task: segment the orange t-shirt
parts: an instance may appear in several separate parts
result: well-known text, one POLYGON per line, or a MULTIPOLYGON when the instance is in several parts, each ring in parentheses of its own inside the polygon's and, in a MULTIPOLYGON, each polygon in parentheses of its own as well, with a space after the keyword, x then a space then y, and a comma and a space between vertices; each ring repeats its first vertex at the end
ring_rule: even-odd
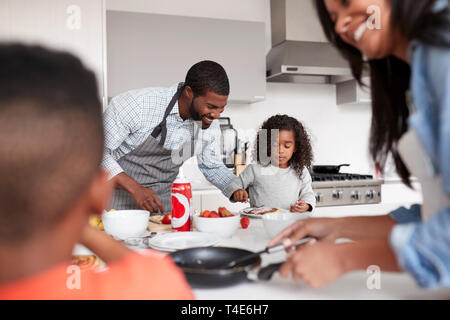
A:
POLYGON ((87 299, 93 300, 108 299, 141 299, 180 300, 195 299, 182 271, 176 266, 169 256, 150 249, 139 253, 133 252, 118 262, 108 265, 107 270, 100 271, 96 269, 80 271, 69 264, 59 265, 38 275, 10 284, 0 286, 0 299, 27 300, 52 299, 60 300, 72 299, 76 300, 87 299))

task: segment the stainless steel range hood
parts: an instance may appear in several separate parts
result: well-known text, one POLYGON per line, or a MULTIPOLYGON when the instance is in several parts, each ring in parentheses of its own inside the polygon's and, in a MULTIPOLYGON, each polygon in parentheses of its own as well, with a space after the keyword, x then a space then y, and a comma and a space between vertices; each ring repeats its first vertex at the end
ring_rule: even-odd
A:
POLYGON ((298 0, 271 0, 271 14, 272 48, 266 57, 267 81, 272 82, 327 83, 332 83, 352 79, 351 72, 348 62, 343 59, 335 48, 325 39, 316 14, 310 1, 298 0))

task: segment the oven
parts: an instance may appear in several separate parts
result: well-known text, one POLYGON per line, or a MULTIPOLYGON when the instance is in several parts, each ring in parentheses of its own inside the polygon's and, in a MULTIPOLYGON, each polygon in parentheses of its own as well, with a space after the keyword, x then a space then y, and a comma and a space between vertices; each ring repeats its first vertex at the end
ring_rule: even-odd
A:
POLYGON ((382 202, 382 196, 381 187, 384 182, 384 179, 377 179, 370 175, 335 172, 325 172, 322 170, 314 170, 314 165, 312 174, 311 172, 312 182, 312 187, 316 197, 317 207, 336 206, 371 204, 377 204, 382 202))

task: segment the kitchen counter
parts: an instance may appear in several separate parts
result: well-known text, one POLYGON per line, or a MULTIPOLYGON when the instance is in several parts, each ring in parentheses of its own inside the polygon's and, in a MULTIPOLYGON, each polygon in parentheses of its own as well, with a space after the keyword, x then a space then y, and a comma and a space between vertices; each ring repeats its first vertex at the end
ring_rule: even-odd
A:
MULTIPOLYGON (((225 288, 203 289, 193 289, 196 299, 203 300, 310 300, 319 299, 323 300, 334 299, 356 300, 361 299, 450 299, 450 289, 442 289, 434 291, 429 291, 419 288, 408 274, 402 273, 392 273, 382 272, 380 276, 381 288, 370 290, 367 286, 367 282, 370 275, 364 271, 359 271, 346 274, 335 282, 321 289, 312 289, 302 281, 295 281, 291 279, 283 279, 276 273, 270 281, 265 282, 261 281, 244 283, 225 288)), ((219 246, 240 248, 252 251, 258 251, 264 249, 270 238, 266 233, 261 219, 252 218, 249 227, 245 229, 240 229, 230 238, 221 239, 219 246)), ((380 215, 399 207, 398 202, 389 204, 367 205, 318 208, 313 213, 314 217, 332 217, 366 215, 380 215)), ((285 252, 280 252, 275 254, 262 256, 262 266, 283 261, 285 260, 285 252)), ((85 248, 78 245, 73 254, 92 254, 85 248)), ((144 248, 130 247, 131 249, 139 251, 144 248)))
MULTIPOLYGON (((382 272, 380 276, 381 288, 371 290, 367 288, 368 273, 362 271, 347 274, 335 282, 322 289, 312 289, 304 281, 295 281, 291 279, 283 279, 276 273, 270 281, 266 282, 261 281, 244 283, 230 287, 209 289, 194 289, 194 294, 198 300, 258 300, 262 299, 275 300, 346 299, 352 300, 359 299, 450 299, 450 289, 445 289, 434 291, 427 291, 419 288, 408 274, 382 272)), ((270 239, 266 234, 261 219, 252 219, 248 229, 241 229, 231 238, 222 240, 219 245, 246 249, 254 251, 262 250, 270 239)), ((262 256, 262 266, 272 263, 283 261, 285 257, 285 252, 262 256)))
MULTIPOLYGON (((295 281, 291 279, 283 279, 276 273, 270 281, 266 282, 261 281, 244 283, 230 287, 209 289, 194 289, 194 293, 197 299, 204 300, 225 300, 229 299, 242 300, 254 299, 281 300, 339 299, 450 299, 450 289, 443 289, 435 291, 429 291, 419 288, 408 274, 402 273, 390 273, 382 272, 380 276, 381 288, 370 290, 367 286, 369 274, 362 271, 347 274, 335 282, 321 289, 312 289, 304 281, 295 281)), ((256 251, 264 249, 270 239, 264 229, 261 219, 251 219, 249 229, 241 229, 231 238, 223 239, 219 245, 223 246, 241 248, 256 251)), ((364 214, 368 215, 378 215, 386 212, 385 210, 397 208, 398 204, 377 205, 319 208, 315 210, 315 217, 340 216, 349 216, 364 214)), ((262 256, 262 266, 285 260, 285 252, 262 256)))

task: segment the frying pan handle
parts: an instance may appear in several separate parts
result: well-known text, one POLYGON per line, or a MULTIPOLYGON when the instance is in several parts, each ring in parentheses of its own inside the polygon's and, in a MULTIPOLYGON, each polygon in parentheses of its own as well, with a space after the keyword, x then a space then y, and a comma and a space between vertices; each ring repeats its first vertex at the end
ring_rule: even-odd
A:
POLYGON ((274 273, 278 271, 281 266, 284 262, 279 263, 271 264, 265 267, 260 269, 257 276, 258 276, 258 279, 261 280, 267 281, 271 279, 274 273))

